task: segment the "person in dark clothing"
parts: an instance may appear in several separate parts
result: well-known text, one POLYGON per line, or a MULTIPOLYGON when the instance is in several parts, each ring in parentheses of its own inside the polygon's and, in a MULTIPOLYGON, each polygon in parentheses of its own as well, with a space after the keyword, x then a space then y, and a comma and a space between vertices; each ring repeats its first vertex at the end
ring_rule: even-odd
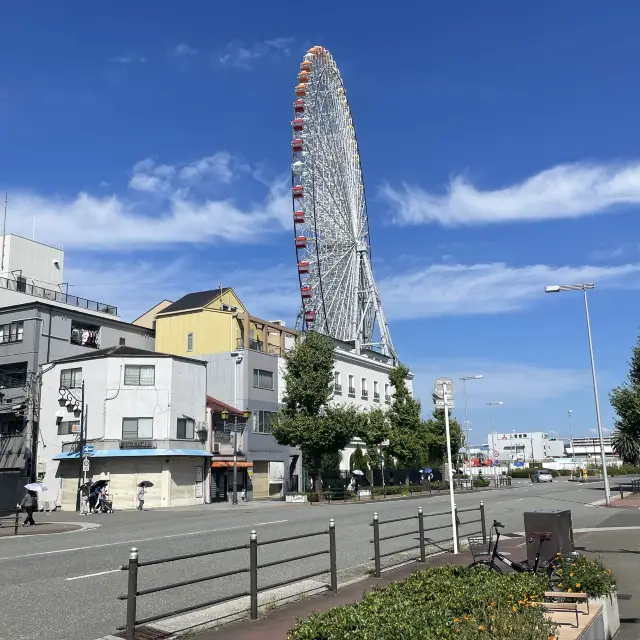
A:
POLYGON ((33 511, 37 504, 35 495, 32 491, 28 491, 24 497, 19 507, 24 508, 27 514, 22 526, 35 526, 35 522, 33 518, 33 511))

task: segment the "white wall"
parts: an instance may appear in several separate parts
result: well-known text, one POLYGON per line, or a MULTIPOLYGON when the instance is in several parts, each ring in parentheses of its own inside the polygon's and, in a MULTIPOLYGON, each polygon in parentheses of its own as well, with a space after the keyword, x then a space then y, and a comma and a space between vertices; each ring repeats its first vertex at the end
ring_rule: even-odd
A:
POLYGON ((55 289, 63 283, 64 255, 63 250, 15 235, 6 235, 5 241, 4 266, 1 271, 5 273, 21 270, 28 283, 55 289), (54 266, 54 261, 58 261, 58 267, 54 266))

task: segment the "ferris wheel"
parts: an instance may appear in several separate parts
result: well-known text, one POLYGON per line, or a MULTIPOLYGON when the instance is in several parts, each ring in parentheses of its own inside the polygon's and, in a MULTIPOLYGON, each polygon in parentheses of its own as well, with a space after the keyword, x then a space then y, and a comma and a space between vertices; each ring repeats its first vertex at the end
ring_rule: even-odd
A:
POLYGON ((314 329, 341 341, 354 343, 357 353, 361 348, 372 347, 395 359, 395 353, 372 272, 366 200, 357 141, 349 105, 340 73, 329 51, 319 45, 308 50, 301 64, 295 93, 292 150, 292 190, 295 245, 302 303, 297 325, 303 328, 314 329))

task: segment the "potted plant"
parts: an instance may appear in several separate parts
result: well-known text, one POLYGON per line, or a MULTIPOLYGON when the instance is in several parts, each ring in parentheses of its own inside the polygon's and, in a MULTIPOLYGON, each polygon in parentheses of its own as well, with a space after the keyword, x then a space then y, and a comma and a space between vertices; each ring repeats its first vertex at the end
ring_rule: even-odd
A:
POLYGON ((559 580, 557 587, 560 591, 586 593, 589 597, 589 602, 602 605, 605 634, 605 640, 611 640, 620 628, 620 621, 617 597, 617 582, 611 570, 606 568, 601 558, 593 560, 582 554, 577 553, 564 556, 560 554, 556 570, 559 580))

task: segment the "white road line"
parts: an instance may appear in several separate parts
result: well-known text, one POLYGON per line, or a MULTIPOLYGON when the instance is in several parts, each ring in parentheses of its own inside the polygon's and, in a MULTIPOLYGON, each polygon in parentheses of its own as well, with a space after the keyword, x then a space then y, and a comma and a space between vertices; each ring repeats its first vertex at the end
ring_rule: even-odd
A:
POLYGON ((119 569, 115 569, 113 570, 109 570, 96 573, 88 574, 74 577, 70 577, 65 579, 67 581, 72 581, 80 579, 95 577, 118 572, 122 571, 119 569))
POLYGON ((0 557, 0 561, 12 560, 23 558, 50 555, 93 549, 109 547, 172 538, 201 535, 217 532, 221 532, 275 524, 285 523, 289 520, 280 520, 278 521, 263 522, 254 524, 246 524, 232 527, 212 529, 208 530, 194 532, 190 532, 154 537, 93 545, 35 553, 5 557, 0 557))

